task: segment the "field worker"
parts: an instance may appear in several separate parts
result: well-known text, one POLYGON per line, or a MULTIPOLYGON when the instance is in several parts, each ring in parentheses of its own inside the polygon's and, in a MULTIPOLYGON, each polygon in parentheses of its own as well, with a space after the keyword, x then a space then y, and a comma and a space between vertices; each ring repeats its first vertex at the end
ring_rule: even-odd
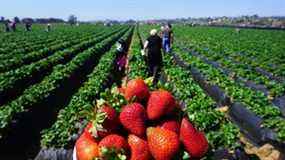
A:
POLYGON ((146 52, 147 49, 147 59, 149 74, 154 77, 154 84, 156 84, 158 80, 161 67, 162 67, 162 55, 161 51, 162 47, 162 39, 159 37, 156 29, 152 29, 150 32, 150 35, 145 42, 143 51, 146 52))
POLYGON ((240 28, 237 28, 235 29, 236 33, 240 33, 240 28))
POLYGON ((51 31, 51 24, 49 22, 46 27, 46 31, 49 32, 51 31))
POLYGON ((163 35, 165 29, 164 26, 161 26, 160 30, 161 28, 160 34, 160 36, 162 39, 163 35))
POLYGON ((123 77, 127 61, 127 57, 126 54, 128 50, 127 45, 127 43, 122 39, 120 39, 116 44, 116 70, 114 74, 115 74, 114 79, 115 77, 115 83, 119 86, 121 86, 121 81, 120 77, 123 77))
POLYGON ((171 45, 172 45, 174 41, 173 30, 172 31, 172 26, 169 22, 167 25, 169 29, 169 35, 170 43, 169 44, 171 50, 171 45))
POLYGON ((121 71, 123 70, 126 64, 126 58, 127 46, 126 42, 122 39, 121 39, 117 42, 116 46, 117 44, 117 63, 116 63, 118 67, 118 70, 121 71))
POLYGON ((170 46, 172 35, 172 31, 171 29, 167 24, 164 28, 164 30, 162 32, 163 50, 167 53, 171 52, 170 51, 170 46))
POLYGON ((26 31, 31 31, 31 26, 33 25, 29 22, 26 22, 25 25, 26 31))
POLYGON ((169 23, 166 25, 171 29, 172 29, 172 25, 169 23))
POLYGON ((15 33, 16 29, 16 21, 15 23, 14 21, 10 23, 11 30, 12 29, 15 33))
POLYGON ((5 23, 5 30, 6 32, 10 32, 9 20, 6 20, 5 23))

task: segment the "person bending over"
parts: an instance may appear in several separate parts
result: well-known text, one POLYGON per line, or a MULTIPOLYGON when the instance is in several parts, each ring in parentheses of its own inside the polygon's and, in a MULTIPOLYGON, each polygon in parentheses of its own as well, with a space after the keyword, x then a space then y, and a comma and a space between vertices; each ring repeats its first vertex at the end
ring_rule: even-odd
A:
POLYGON ((144 44, 144 52, 148 53, 147 54, 147 60, 149 75, 154 77, 154 84, 156 84, 159 78, 160 72, 162 65, 162 51, 161 53, 162 45, 162 39, 159 37, 156 29, 152 29, 150 32, 150 36, 149 36, 144 44))

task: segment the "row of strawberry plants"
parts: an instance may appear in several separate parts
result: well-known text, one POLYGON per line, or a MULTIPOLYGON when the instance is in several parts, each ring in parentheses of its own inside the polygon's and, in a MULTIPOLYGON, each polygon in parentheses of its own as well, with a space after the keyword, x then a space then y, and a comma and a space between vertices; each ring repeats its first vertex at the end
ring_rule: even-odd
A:
POLYGON ((239 142, 239 131, 237 127, 232 123, 228 121, 224 113, 218 110, 217 110, 215 101, 205 94, 203 90, 193 79, 190 72, 178 66, 173 64, 174 63, 169 55, 164 55, 164 71, 167 77, 167 82, 165 86, 170 89, 179 100, 183 102, 184 106, 185 106, 184 111, 188 116, 189 118, 199 129, 204 131, 211 146, 213 151, 223 148, 232 150, 236 149, 242 145, 239 142))
MULTIPOLYGON (((42 147, 53 147, 57 148, 62 147, 68 147, 72 141, 73 135, 76 135, 78 133, 79 127, 82 123, 82 119, 85 119, 88 112, 92 112, 93 105, 93 101, 99 94, 103 89, 104 91, 105 84, 110 78, 110 76, 114 69, 116 56, 116 49, 114 45, 109 52, 102 56, 99 63, 95 68, 92 73, 88 76, 89 78, 72 98, 67 106, 64 107, 58 114, 57 120, 52 126, 52 127, 43 131, 41 143, 42 147)), ((121 38, 125 40, 130 38, 132 32, 132 28, 121 38)))
MULTIPOLYGON (((14 49, 4 54, 0 54, 0 60, 3 61, 14 58, 19 58, 24 55, 32 53, 39 50, 44 49, 47 47, 55 45, 66 42, 74 37, 78 37, 81 36, 80 32, 72 32, 68 34, 66 33, 60 33, 59 31, 58 35, 53 35, 47 38, 47 40, 39 43, 37 42, 31 43, 30 45, 26 46, 24 46, 18 49, 14 49)), ((87 34, 89 32, 83 32, 83 35, 87 34)))
MULTIPOLYGON (((10 51, 6 51, 5 54, 0 54, 0 58, 1 60, 13 58, 14 56, 18 56, 19 57, 24 55, 30 52, 38 50, 47 47, 45 46, 49 46, 61 43, 66 41, 73 37, 77 36, 82 36, 86 34, 94 32, 94 31, 102 29, 101 25, 97 27, 92 27, 85 29, 84 28, 76 30, 67 29, 63 30, 57 30, 50 33, 38 33, 37 37, 41 37, 39 38, 33 36, 27 35, 28 42, 22 42, 22 44, 17 45, 17 48, 14 48, 9 45, 5 48, 9 50, 10 51), (40 39, 45 38, 42 40, 40 39)), ((20 35, 15 35, 16 39, 17 38, 23 37, 20 35)), ((5 44, 9 44, 9 42, 4 42, 5 44)), ((2 47, 0 50, 4 50, 2 47)))
MULTIPOLYGON (((254 64, 260 63, 260 65, 267 64, 273 68, 278 67, 282 54, 279 53, 285 48, 282 44, 282 40, 278 40, 284 35, 284 31, 279 31, 257 30, 242 30, 236 35, 234 30, 225 30, 222 34, 226 35, 221 38, 224 45, 223 49, 226 49, 226 52, 220 52, 225 53, 235 58, 240 58, 245 58, 246 61, 255 60, 254 64), (236 54, 231 52, 236 51, 236 54), (242 57, 239 55, 243 55, 242 57)), ((218 35, 210 35, 213 36, 213 40, 220 37, 218 35)), ((217 33, 221 31, 217 29, 211 33, 217 33)), ((217 49, 222 46, 220 46, 215 48, 217 49)), ((212 49, 211 45, 209 49, 212 49)))
MULTIPOLYGON (((24 27, 23 25, 19 25, 16 27, 21 29, 16 31, 18 32, 3 32, 0 36, 0 40, 1 40, 5 39, 10 41, 11 40, 13 41, 15 37, 13 36, 16 35, 31 35, 36 36, 37 33, 40 33, 41 29, 45 27, 44 25, 33 25, 33 29, 34 28, 32 32, 26 33, 28 32, 21 32, 24 31, 24 27)), ((20 38, 23 40, 24 40, 27 38, 25 37, 20 38)), ((18 40, 20 40, 19 38, 18 40)), ((3 26, 4 28, 4 25, 3 26)))
MULTIPOLYGON (((29 39, 29 42, 23 42, 24 44, 16 47, 18 48, 14 48, 7 46, 3 47, 0 49, 2 53, 1 55, 0 53, 0 58, 1 60, 6 59, 12 57, 12 55, 19 55, 34 51, 42 48, 47 45, 52 44, 60 40, 66 39, 70 38, 68 37, 70 36, 65 33, 61 32, 57 32, 57 34, 52 34, 48 36, 44 35, 42 36, 46 39, 42 40, 37 40, 39 39, 34 40, 34 36, 29 39)), ((4 42, 7 43, 9 42, 4 42)), ((78 32, 77 34, 79 34, 78 32)))
POLYGON ((54 40, 58 39, 56 37, 60 38, 62 36, 67 35, 71 32, 83 32, 87 31, 88 32, 97 27, 90 26, 86 27, 70 28, 65 26, 57 25, 55 25, 53 31, 48 33, 45 32, 44 29, 45 26, 41 25, 33 25, 36 26, 32 28, 42 28, 42 30, 38 29, 34 29, 30 32, 19 32, 3 34, 2 35, 0 39, 0 42, 2 42, 0 46, 0 55, 4 53, 5 54, 13 52, 18 53, 24 49, 29 49, 31 46, 44 43, 49 39, 54 37, 55 39, 54 40), (5 47, 5 53, 3 50, 5 47))
MULTIPOLYGON (((285 107, 282 103, 284 96, 285 83, 282 85, 280 80, 276 79, 273 81, 267 79, 267 85, 262 84, 255 82, 257 81, 248 80, 247 78, 243 78, 246 76, 241 76, 240 73, 244 73, 244 74, 249 76, 254 77, 253 75, 256 75, 250 70, 238 69, 236 69, 240 67, 238 66, 245 66, 245 65, 238 63, 234 63, 231 61, 225 62, 228 64, 226 65, 221 65, 223 64, 216 61, 214 61, 210 60, 208 56, 205 56, 198 53, 194 51, 190 51, 187 49, 183 49, 187 52, 188 52, 194 56, 198 57, 206 63, 211 65, 219 70, 229 77, 237 83, 239 83, 244 86, 249 88, 256 92, 260 92, 266 96, 269 102, 270 102, 275 106, 279 108, 283 115, 284 116, 285 115, 284 111, 285 107), (233 66, 235 69, 233 69, 229 66, 233 66), (278 82, 280 82, 279 84, 274 81, 280 81, 278 82), (268 85, 273 87, 268 88, 268 85)), ((263 77, 256 77, 254 78, 260 79, 263 77)))
POLYGON ((15 118, 15 114, 23 112, 31 107, 35 104, 42 101, 48 97, 57 89, 61 86, 64 81, 70 79, 72 75, 82 67, 84 66, 86 62, 92 60, 94 64, 96 58, 105 52, 119 37, 126 32, 126 28, 118 33, 104 40, 93 47, 83 52, 78 55, 71 61, 65 65, 60 65, 55 67, 50 75, 44 78, 41 82, 34 85, 25 90, 22 95, 13 101, 4 106, 0 110, 0 127, 2 132, 5 131, 11 122, 15 118))
MULTIPOLYGON (((17 25, 16 32, 5 32, 5 30, 0 30, 2 34, 3 32, 4 36, 5 34, 7 35, 15 33, 19 33, 23 34, 21 33, 26 33, 26 29, 25 24, 21 23, 18 23, 17 25)), ((40 31, 45 28, 46 25, 44 24, 33 24, 32 28, 34 29, 31 31, 40 31)), ((1 23, 0 26, 3 27, 1 26, 5 27, 4 23, 1 23)), ((1 35, 0 38, 2 35, 1 33, 1 35)))
MULTIPOLYGON (((0 54, 4 54, 12 52, 15 50, 21 49, 24 48, 28 48, 30 45, 39 44, 44 42, 50 37, 58 35, 56 33, 68 33, 67 30, 60 29, 60 31, 55 31, 57 32, 55 33, 48 34, 44 32, 37 30, 36 31, 34 30, 31 32, 19 32, 2 34, 1 38, 0 39, 3 43, 1 43, 0 48, 0 54)), ((38 26, 39 25, 36 25, 36 29, 38 26)))
POLYGON ((242 62, 253 67, 259 67, 274 73, 280 76, 284 76, 282 69, 282 64, 284 68, 282 61, 282 54, 279 54, 284 51, 284 47, 283 43, 279 39, 284 35, 284 31, 275 31, 253 30, 242 30, 238 33, 231 29, 215 28, 199 27, 191 28, 179 27, 174 31, 178 32, 179 37, 182 41, 189 42, 191 46, 203 53, 211 51, 212 52, 217 53, 223 57, 231 57, 237 61, 242 62))
MULTIPOLYGON (((23 89, 23 85, 25 86, 29 85, 27 80, 31 80, 34 76, 35 75, 39 74, 41 75, 47 73, 52 69, 50 68, 58 64, 63 64, 67 62, 75 56, 86 48, 92 46, 97 43, 108 37, 122 28, 119 27, 117 28, 110 28, 109 30, 103 31, 106 33, 99 37, 92 37, 88 40, 81 42, 81 43, 70 48, 68 48, 62 51, 59 51, 50 56, 46 58, 36 62, 29 65, 26 65, 14 70, 0 74, 0 96, 4 97, 8 95, 8 97, 11 92, 17 92, 22 89, 23 89), (24 85, 23 81, 27 81, 24 85), (114 31, 110 30, 114 29, 114 31)), ((5 101, 1 97, 1 101, 5 101)))
MULTIPOLYGON (((277 64, 279 65, 271 64, 273 63, 266 64, 265 65, 263 61, 258 60, 258 58, 248 59, 244 58, 247 56, 241 55, 242 56, 234 57, 233 58, 234 60, 238 62, 242 62, 245 63, 258 71, 259 73, 264 74, 258 70, 261 69, 263 69, 262 70, 272 74, 275 78, 276 77, 283 79, 283 83, 284 83, 284 79, 285 75, 284 69, 285 65, 282 61, 277 64)), ((284 59, 284 57, 281 57, 277 59, 280 60, 284 59)), ((273 55, 272 57, 274 57, 273 55)), ((266 61, 265 59, 264 61, 266 61)))
MULTIPOLYGON (((281 152, 284 152, 282 148, 283 148, 284 142, 278 142, 277 134, 273 131, 267 128, 266 126, 262 125, 262 119, 246 109, 246 107, 240 103, 236 102, 232 102, 229 98, 219 86, 211 84, 206 80, 204 76, 200 74, 198 70, 194 67, 184 62, 180 57, 173 53, 174 62, 178 65, 190 72, 193 78, 204 90, 204 91, 218 103, 218 106, 225 105, 225 107, 217 108, 221 112, 225 113, 227 119, 234 123, 238 128, 241 133, 236 137, 239 137, 243 145, 236 148, 235 152, 229 152, 227 156, 229 159, 231 156, 236 157, 240 157, 242 159, 250 159, 255 157, 250 156, 252 154, 256 154, 260 156, 258 153, 248 153, 250 155, 246 155, 245 151, 249 151, 246 149, 250 146, 254 146, 258 147, 258 145, 271 144, 275 146, 273 147, 281 152), (242 147, 245 145, 247 147, 242 147)), ((218 156, 222 156, 220 150, 214 151, 214 157, 218 156)), ((212 160, 212 154, 210 154, 211 158, 212 160)), ((240 142, 236 143, 240 145, 240 142)), ((215 128, 212 129, 215 130, 215 128)))
MULTIPOLYGON (((272 97, 273 96, 280 96, 284 94, 285 88, 285 83, 279 83, 271 80, 270 77, 265 76, 259 72, 256 71, 256 69, 248 66, 248 63, 233 63, 235 60, 227 55, 230 55, 227 53, 222 53, 225 51, 222 51, 216 50, 212 48, 211 44, 207 44, 207 38, 205 43, 202 43, 196 39, 196 37, 185 36, 184 31, 183 33, 181 29, 179 30, 178 28, 178 33, 176 34, 179 40, 178 41, 182 44, 181 46, 191 47, 206 56, 210 59, 214 61, 218 61, 221 65, 232 70, 235 75, 245 78, 248 80, 252 81, 257 84, 260 84, 266 86, 269 92, 268 94, 272 97), (205 49, 202 47, 211 47, 211 48, 205 49), (215 52, 215 51, 219 51, 220 52, 215 52), (204 45, 206 46, 201 46, 204 45)), ((221 50, 226 49, 228 48, 221 47, 221 50)), ((242 57, 244 56, 240 56, 238 57, 242 57)))
MULTIPOLYGON (((283 95, 285 90, 285 83, 280 83, 276 81, 272 81, 270 78, 265 76, 258 72, 253 68, 247 66, 247 64, 241 63, 236 63, 232 60, 230 58, 226 58, 222 55, 208 51, 204 51, 202 55, 199 56, 206 56, 207 59, 218 62, 221 66, 222 67, 221 69, 225 68, 231 72, 232 76, 237 76, 243 78, 243 82, 250 81, 257 85, 261 85, 265 87, 267 91, 266 94, 270 96, 269 98, 273 97, 277 97, 283 95)), ((185 43, 181 46, 186 46, 187 48, 187 43, 185 43)))
POLYGON ((90 36, 99 36, 103 33, 97 32, 97 34, 91 33, 81 34, 81 35, 79 38, 78 36, 76 36, 72 37, 72 36, 68 38, 68 41, 65 39, 56 42, 55 44, 45 48, 41 50, 35 51, 31 53, 23 55, 15 55, 14 58, 3 60, 0 65, 0 72, 3 72, 17 68, 26 64, 28 64, 44 58, 48 56, 53 54, 54 52, 59 51, 74 45, 80 43, 80 41, 84 41, 90 38, 90 36), (82 37, 84 37, 82 40, 81 36, 82 37))
POLYGON ((174 50, 187 62, 192 66, 198 69, 206 78, 211 84, 216 84, 224 90, 227 95, 231 97, 235 101, 242 102, 246 107, 264 120, 263 126, 268 127, 276 131, 280 140, 284 141, 285 137, 285 122, 279 109, 272 105, 268 100, 263 94, 259 92, 255 92, 242 85, 237 83, 233 80, 226 76, 219 70, 215 68, 210 65, 205 63, 200 59, 178 49, 174 50))
POLYGON ((142 48, 141 44, 141 40, 138 27, 136 27, 136 29, 132 39, 132 42, 130 48, 130 53, 128 59, 128 69, 129 69, 128 73, 128 77, 129 79, 133 79, 137 77, 146 78, 147 78, 147 66, 145 62, 144 58, 141 54, 141 48, 142 48))

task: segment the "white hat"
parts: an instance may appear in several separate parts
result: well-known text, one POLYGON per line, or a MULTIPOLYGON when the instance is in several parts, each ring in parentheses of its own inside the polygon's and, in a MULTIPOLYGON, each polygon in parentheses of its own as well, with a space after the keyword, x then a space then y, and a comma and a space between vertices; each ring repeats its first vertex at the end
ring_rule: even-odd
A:
POLYGON ((157 30, 156 29, 152 29, 150 32, 150 35, 156 35, 157 34, 157 30))

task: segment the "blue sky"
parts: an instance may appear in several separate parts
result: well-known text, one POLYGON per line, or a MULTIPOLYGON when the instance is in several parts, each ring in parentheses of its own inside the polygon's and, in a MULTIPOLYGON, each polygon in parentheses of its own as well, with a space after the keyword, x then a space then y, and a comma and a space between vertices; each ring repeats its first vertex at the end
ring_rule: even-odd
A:
POLYGON ((105 18, 123 20, 131 18, 134 19, 145 19, 187 17, 225 16, 234 16, 258 14, 262 16, 270 16, 272 15, 285 16, 285 0, 44 0, 1 0, 0 7, 0 16, 11 17, 17 16, 21 17, 57 17, 66 19, 70 14, 74 14, 81 20, 90 20, 107 19, 105 18))

